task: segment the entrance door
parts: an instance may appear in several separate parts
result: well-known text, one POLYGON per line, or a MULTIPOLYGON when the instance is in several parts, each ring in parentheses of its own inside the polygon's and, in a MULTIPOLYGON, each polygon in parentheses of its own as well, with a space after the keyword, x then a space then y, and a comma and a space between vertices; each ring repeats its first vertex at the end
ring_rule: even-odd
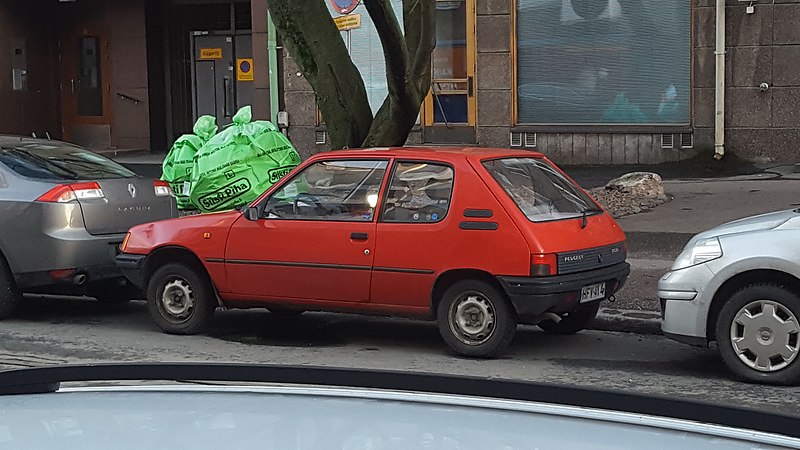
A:
POLYGON ((239 108, 252 104, 254 96, 254 72, 252 54, 252 38, 250 32, 234 36, 224 32, 193 32, 194 51, 193 80, 194 117, 195 121, 200 115, 213 115, 220 126, 230 123, 233 116, 239 108))
POLYGON ((431 92, 426 99, 424 107, 425 125, 425 137, 428 142, 437 143, 470 143, 475 141, 475 128, 476 105, 474 80, 475 74, 475 0, 437 0, 436 47, 433 53, 431 92))
POLYGON ((93 149, 106 149, 112 147, 111 120, 111 97, 110 45, 107 33, 98 26, 84 25, 66 32, 60 42, 61 76, 62 134, 65 140, 93 149))

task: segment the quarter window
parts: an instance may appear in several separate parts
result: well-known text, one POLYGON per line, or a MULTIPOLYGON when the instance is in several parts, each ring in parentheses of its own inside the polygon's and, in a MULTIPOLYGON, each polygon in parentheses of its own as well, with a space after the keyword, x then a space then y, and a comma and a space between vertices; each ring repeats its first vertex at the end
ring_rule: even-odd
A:
POLYGON ((380 188, 389 162, 381 160, 352 160, 348 161, 324 161, 313 164, 297 175, 268 199, 264 212, 264 217, 278 219, 347 221, 368 222, 373 220, 380 188))
POLYGON ((382 222, 405 223, 434 223, 443 220, 449 209, 453 187, 453 171, 450 167, 438 164, 409 162, 402 162, 397 164, 386 194, 386 200, 382 216, 382 222))

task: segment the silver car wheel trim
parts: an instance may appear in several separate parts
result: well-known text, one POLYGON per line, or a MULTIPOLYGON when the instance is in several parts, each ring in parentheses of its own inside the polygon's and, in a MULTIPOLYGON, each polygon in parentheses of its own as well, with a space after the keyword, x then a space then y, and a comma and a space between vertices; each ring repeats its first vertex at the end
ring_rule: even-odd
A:
POLYGON ((195 303, 195 297, 194 292, 190 284, 182 278, 176 277, 165 284, 160 304, 160 308, 167 318, 171 320, 181 322, 190 317, 194 309, 195 303))
POLYGON ((474 346, 483 344, 490 339, 494 332, 495 328, 496 316, 494 308, 490 301, 483 295, 476 293, 469 293, 462 296, 451 305, 448 319, 451 331, 462 343, 474 346))
POLYGON ((749 367, 760 372, 773 372, 783 369, 793 362, 800 351, 800 327, 796 316, 787 308, 781 304, 770 300, 759 300, 750 303, 739 310, 734 317, 730 330, 730 338, 733 349, 740 360, 749 367))

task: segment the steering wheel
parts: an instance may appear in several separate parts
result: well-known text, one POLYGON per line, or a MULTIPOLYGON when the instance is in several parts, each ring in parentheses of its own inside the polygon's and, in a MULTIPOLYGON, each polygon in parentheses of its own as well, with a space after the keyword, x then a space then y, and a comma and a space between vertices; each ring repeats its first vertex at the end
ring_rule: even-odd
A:
POLYGON ((318 198, 312 195, 308 194, 300 194, 295 197, 293 204, 293 212, 295 216, 301 216, 300 210, 302 208, 299 204, 301 199, 305 199, 313 203, 315 213, 322 211, 326 209, 321 203, 318 198))

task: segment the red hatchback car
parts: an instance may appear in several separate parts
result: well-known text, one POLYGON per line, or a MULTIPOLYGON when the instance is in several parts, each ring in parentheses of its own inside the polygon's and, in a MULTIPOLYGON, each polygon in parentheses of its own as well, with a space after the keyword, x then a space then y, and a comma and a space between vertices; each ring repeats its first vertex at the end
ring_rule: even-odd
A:
POLYGON ((629 273, 624 233, 610 215, 542 154, 527 151, 469 148, 399 148, 326 152, 312 157, 243 210, 181 218, 136 226, 129 231, 117 260, 131 281, 146 290, 150 314, 160 328, 169 333, 190 334, 202 331, 216 308, 267 308, 275 312, 314 310, 405 316, 436 320, 443 339, 456 353, 485 358, 501 353, 512 340, 518 323, 536 324, 549 333, 573 333, 585 328, 597 313, 599 304, 621 288, 629 273))

